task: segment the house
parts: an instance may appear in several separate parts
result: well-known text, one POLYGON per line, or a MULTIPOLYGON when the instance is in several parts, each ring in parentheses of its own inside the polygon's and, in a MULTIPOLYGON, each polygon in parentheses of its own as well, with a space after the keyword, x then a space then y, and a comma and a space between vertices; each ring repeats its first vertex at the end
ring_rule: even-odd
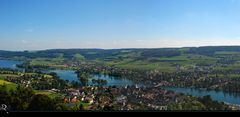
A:
POLYGON ((71 99, 71 103, 72 102, 74 103, 78 101, 77 96, 75 96, 71 99))
POLYGON ((56 89, 55 90, 54 88, 50 90, 53 92, 60 92, 60 90, 56 89))
POLYGON ((70 102, 70 97, 64 97, 64 103, 70 102))
POLYGON ((86 97, 84 100, 84 102, 86 102, 90 104, 92 104, 94 101, 94 99, 90 97, 86 97))
POLYGON ((73 90, 68 90, 68 95, 73 96, 80 96, 80 94, 79 90, 75 90, 71 89, 73 90))
POLYGON ((121 104, 124 106, 126 105, 127 101, 127 97, 123 95, 120 96, 116 98, 116 103, 121 104))

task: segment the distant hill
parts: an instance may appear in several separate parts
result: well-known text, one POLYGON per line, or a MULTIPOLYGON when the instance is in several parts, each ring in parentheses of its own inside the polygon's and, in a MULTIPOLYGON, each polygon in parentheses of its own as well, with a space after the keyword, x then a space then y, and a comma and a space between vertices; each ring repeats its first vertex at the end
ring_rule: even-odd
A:
POLYGON ((73 58, 76 54, 79 54, 83 56, 87 59, 102 59, 111 57, 124 55, 128 56, 133 55, 138 55, 137 57, 140 59, 145 59, 151 57, 169 57, 178 56, 184 53, 187 54, 196 54, 200 55, 213 56, 215 52, 219 51, 234 52, 240 52, 240 46, 206 46, 202 47, 198 47, 178 48, 160 48, 148 49, 144 48, 124 49, 53 49, 49 50, 31 51, 10 51, 0 50, 0 57, 2 58, 6 58, 21 57, 21 56, 29 58, 56 58, 59 54, 63 54, 63 57, 69 59, 73 58))

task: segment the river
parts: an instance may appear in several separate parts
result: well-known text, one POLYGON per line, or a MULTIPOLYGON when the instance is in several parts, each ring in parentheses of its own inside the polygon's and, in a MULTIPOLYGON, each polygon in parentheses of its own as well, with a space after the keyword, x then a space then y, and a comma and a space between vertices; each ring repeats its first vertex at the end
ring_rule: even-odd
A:
POLYGON ((171 90, 175 92, 189 94, 195 96, 203 96, 210 95, 213 100, 216 100, 220 102, 226 102, 234 104, 239 104, 240 106, 240 93, 227 93, 222 91, 208 90, 202 90, 191 88, 187 88, 171 87, 162 87, 167 90, 171 90))
POLYGON ((17 69, 16 65, 18 64, 22 64, 24 62, 20 61, 8 60, 0 60, 0 68, 4 68, 17 69))
MULTIPOLYGON (((102 79, 107 81, 108 83, 105 85, 102 86, 128 86, 126 85, 130 86, 138 84, 133 82, 133 81, 127 79, 121 78, 119 78, 112 76, 100 74, 92 74, 89 79, 88 85, 95 85, 92 83, 92 79, 102 79)), ((72 81, 79 81, 76 73, 74 72, 76 71, 70 70, 53 70, 52 72, 58 73, 56 74, 61 78, 65 80, 67 80, 71 82, 72 81)))
MULTIPOLYGON (((162 87, 165 89, 170 90, 181 93, 189 94, 195 96, 203 96, 210 95, 212 98, 213 99, 220 102, 225 102, 235 104, 240 104, 240 93, 228 93, 220 91, 213 91, 200 90, 191 88, 187 88, 169 87, 162 87)), ((89 84, 92 85, 91 79, 103 79, 108 81, 108 83, 104 86, 120 86, 133 85, 137 84, 132 81, 122 78, 117 78, 112 76, 100 74, 92 74, 92 78, 89 80, 89 84)), ((54 70, 53 72, 57 73, 58 76, 62 79, 72 81, 78 81, 78 78, 76 73, 72 70, 54 70)), ((18 64, 24 63, 20 61, 4 60, 0 60, 0 68, 9 68, 14 69, 18 68, 15 66, 18 64)))

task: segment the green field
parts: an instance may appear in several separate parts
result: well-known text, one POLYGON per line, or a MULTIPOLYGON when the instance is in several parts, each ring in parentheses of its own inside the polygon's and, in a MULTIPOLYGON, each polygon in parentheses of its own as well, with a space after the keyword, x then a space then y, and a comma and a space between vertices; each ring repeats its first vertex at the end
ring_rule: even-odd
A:
POLYGON ((66 103, 65 105, 72 110, 79 110, 80 105, 82 105, 84 110, 88 110, 90 105, 91 104, 87 103, 79 101, 80 102, 72 103, 66 103))
POLYGON ((0 80, 4 80, 6 78, 4 76, 0 75, 0 80))
POLYGON ((37 58, 35 59, 31 59, 30 65, 34 66, 39 65, 49 66, 59 68, 63 68, 67 66, 64 65, 60 63, 63 63, 64 58, 51 58, 53 59, 47 58, 37 58))
MULTIPOLYGON (((151 70, 157 70, 165 72, 174 72, 176 69, 176 65, 180 65, 182 70, 187 69, 185 70, 192 69, 193 69, 195 65, 215 65, 213 69, 220 70, 224 70, 235 69, 240 68, 240 66, 239 62, 229 65, 223 67, 223 66, 216 65, 217 60, 220 59, 217 57, 223 57, 232 55, 236 56, 240 56, 240 52, 233 52, 219 51, 215 52, 214 56, 209 56, 197 54, 182 54, 178 56, 168 57, 148 57, 144 59, 141 59, 141 52, 132 52, 128 50, 122 50, 120 53, 115 56, 109 56, 104 58, 96 58, 94 61, 106 64, 107 65, 122 68, 132 69, 151 70)), ((41 58, 31 59, 30 65, 44 65, 59 68, 65 68, 67 67, 63 64, 63 60, 67 59, 62 57, 64 56, 63 55, 59 55, 59 57, 51 59, 49 58, 41 58)), ((76 54, 73 56, 74 60, 83 60, 86 58, 80 54, 76 54)), ((233 58, 240 61, 240 57, 233 58)), ((87 53, 90 54, 95 54, 97 53, 91 52, 87 53)), ((186 51, 187 49, 186 50, 185 48, 180 51, 186 51)))
POLYGON ((35 90, 36 95, 37 94, 41 94, 46 95, 53 99, 57 97, 61 97, 64 95, 60 93, 50 92, 52 91, 40 90, 35 90))
MULTIPOLYGON (((145 60, 137 60, 133 59, 139 57, 134 55, 134 54, 128 54, 126 58, 119 60, 118 58, 114 58, 106 60, 105 61, 106 64, 112 66, 123 68, 136 69, 154 70, 158 70, 166 72, 172 72, 176 70, 176 65, 179 65, 184 68, 188 68, 191 66, 198 64, 215 64, 217 60, 217 58, 201 55, 184 54, 180 56, 168 57, 152 57, 145 60)), ((100 61, 99 59, 98 61, 100 61)))
POLYGON ((194 52, 189 52, 195 48, 190 48, 161 49, 130 49, 108 50, 80 50, 82 49, 77 50, 73 49, 74 50, 55 50, 50 52, 46 50, 38 54, 38 52, 29 52, 35 56, 35 58, 21 57, 21 59, 26 59, 29 61, 30 65, 35 66, 40 65, 63 69, 73 69, 73 67, 65 64, 67 60, 71 65, 71 62, 82 61, 92 61, 110 66, 129 69, 153 70, 157 70, 167 72, 172 72, 176 71, 176 67, 180 66, 182 70, 193 70, 196 66, 201 67, 211 66, 211 68, 218 70, 231 70, 240 68, 240 53, 238 49, 240 47, 208 47, 196 48, 194 52), (224 61, 230 61, 234 61, 230 64, 226 64, 220 62, 224 61), (45 56, 40 56, 43 54, 45 56))
POLYGON ((3 80, 0 80, 0 85, 6 85, 8 90, 12 90, 11 89, 13 90, 17 88, 17 84, 3 80))
POLYGON ((230 51, 218 51, 214 53, 217 55, 240 55, 240 52, 230 51))

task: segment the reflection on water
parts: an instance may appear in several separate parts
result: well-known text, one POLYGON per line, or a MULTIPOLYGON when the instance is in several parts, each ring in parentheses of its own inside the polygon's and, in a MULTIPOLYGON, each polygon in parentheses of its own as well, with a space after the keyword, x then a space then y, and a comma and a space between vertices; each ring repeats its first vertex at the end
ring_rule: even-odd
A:
POLYGON ((0 68, 4 68, 17 69, 16 65, 18 64, 22 64, 24 62, 19 61, 9 60, 0 60, 0 68))
MULTIPOLYGON (((195 96, 204 96, 209 95, 215 100, 222 102, 226 102, 236 104, 240 104, 240 93, 227 93, 220 91, 212 91, 202 90, 190 88, 185 88, 167 87, 163 87, 163 88, 168 90, 172 90, 176 92, 185 93, 195 96)), ((132 86, 136 84, 139 86, 143 86, 144 85, 139 85, 141 83, 136 83, 130 80, 124 78, 111 76, 102 74, 94 74, 93 73, 92 78, 89 79, 89 85, 93 85, 92 80, 93 79, 100 79, 107 80, 108 83, 104 86, 128 86, 126 85, 132 86)), ((65 80, 74 81, 79 81, 76 73, 72 70, 55 70, 53 71, 45 70, 41 72, 47 73, 52 72, 58 73, 56 74, 61 78, 65 80)), ((16 67, 17 64, 21 64, 24 63, 20 61, 6 60, 0 60, 0 68, 4 68, 17 69, 19 70, 20 69, 16 67)))
MULTIPOLYGON (((90 85, 94 85, 92 81, 92 79, 96 79, 95 80, 99 79, 106 80, 107 82, 107 84, 102 86, 131 86, 137 84, 130 80, 124 78, 111 76, 104 74, 93 74, 89 79, 88 84, 90 85)), ((75 71, 71 70, 53 70, 55 71, 51 71, 57 73, 57 75, 61 78, 65 80, 67 80, 71 82, 72 81, 76 81, 80 82, 75 71)))
POLYGON ((76 71, 70 70, 55 70, 51 72, 54 72, 61 78, 65 80, 67 80, 71 82, 72 81, 78 81, 78 78, 76 73, 74 72, 76 71))
MULTIPOLYGON (((135 84, 131 81, 127 79, 119 77, 111 76, 104 74, 93 74, 92 77, 91 81, 93 79, 102 79, 107 81, 108 83, 104 86, 124 86, 129 85, 130 86, 135 84)), ((92 82, 91 83, 92 85, 92 82)))
POLYGON ((202 90, 191 88, 186 88, 170 87, 162 87, 165 89, 170 90, 181 93, 189 94, 195 96, 204 96, 209 95, 213 98, 212 99, 216 100, 220 102, 226 102, 236 104, 240 104, 240 93, 226 93, 222 91, 206 90, 202 90))

